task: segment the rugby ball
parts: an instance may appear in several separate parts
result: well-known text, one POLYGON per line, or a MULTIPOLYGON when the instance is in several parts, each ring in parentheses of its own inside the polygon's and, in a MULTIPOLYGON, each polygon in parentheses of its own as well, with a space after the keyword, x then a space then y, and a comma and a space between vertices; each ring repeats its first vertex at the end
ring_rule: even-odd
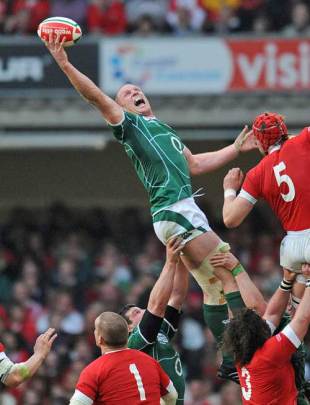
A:
POLYGON ((60 38, 60 42, 65 38, 64 46, 67 47, 71 46, 78 42, 82 35, 82 31, 79 25, 74 21, 68 18, 62 17, 52 17, 46 19, 39 24, 37 32, 42 41, 48 41, 51 33, 55 39, 58 34, 60 38))

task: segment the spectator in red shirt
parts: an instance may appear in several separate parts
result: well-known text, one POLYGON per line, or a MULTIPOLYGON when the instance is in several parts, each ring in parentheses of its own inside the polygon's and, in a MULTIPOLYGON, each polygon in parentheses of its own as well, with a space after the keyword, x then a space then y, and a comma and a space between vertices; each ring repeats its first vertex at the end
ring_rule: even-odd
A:
POLYGON ((12 14, 7 19, 4 25, 4 31, 10 33, 35 33, 40 22, 49 16, 49 0, 14 0, 12 6, 12 14))
POLYGON ((127 18, 124 5, 121 0, 92 0, 92 1, 88 8, 87 15, 87 21, 88 29, 90 33, 99 33, 108 35, 112 36, 122 34, 126 31, 127 25, 127 18))

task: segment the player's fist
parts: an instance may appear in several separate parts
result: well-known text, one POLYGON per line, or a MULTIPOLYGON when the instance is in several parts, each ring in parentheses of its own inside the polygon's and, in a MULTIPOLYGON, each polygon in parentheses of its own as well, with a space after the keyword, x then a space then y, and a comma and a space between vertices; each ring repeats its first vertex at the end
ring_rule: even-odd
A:
POLYGON ((243 182, 244 175, 240 168, 234 168, 229 170, 229 171, 226 175, 223 181, 223 184, 224 190, 228 189, 232 189, 236 190, 240 189, 241 186, 243 182))

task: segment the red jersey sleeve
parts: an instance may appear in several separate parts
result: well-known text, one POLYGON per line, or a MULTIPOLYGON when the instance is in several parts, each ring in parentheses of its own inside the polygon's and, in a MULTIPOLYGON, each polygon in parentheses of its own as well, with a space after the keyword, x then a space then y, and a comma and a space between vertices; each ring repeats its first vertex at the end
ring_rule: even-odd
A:
POLYGON ((81 392, 89 398, 90 398, 94 401, 96 397, 97 393, 97 374, 94 367, 93 368, 93 363, 92 363, 84 369, 81 373, 78 382, 76 386, 76 389, 81 392))
POLYGON ((292 355, 297 349, 301 343, 291 327, 288 325, 281 332, 276 335, 272 337, 265 343, 264 348, 264 355, 273 364, 278 367, 290 361, 292 355))
POLYGON ((5 350, 4 346, 0 341, 0 352, 4 352, 5 350))
POLYGON ((251 202, 254 203, 260 198, 261 194, 261 165, 259 164, 248 172, 243 183, 241 193, 240 191, 240 196, 247 199, 251 202))

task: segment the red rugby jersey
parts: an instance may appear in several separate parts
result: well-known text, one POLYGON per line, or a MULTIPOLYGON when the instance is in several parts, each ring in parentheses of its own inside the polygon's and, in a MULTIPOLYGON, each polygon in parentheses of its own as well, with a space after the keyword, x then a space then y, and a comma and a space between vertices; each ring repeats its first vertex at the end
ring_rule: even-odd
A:
POLYGON ((85 403, 97 405, 140 405, 142 400, 144 405, 158 405, 160 402, 160 397, 168 393, 167 389, 171 382, 168 376, 161 368, 158 362, 143 352, 131 349, 124 349, 117 351, 109 352, 101 356, 86 367, 82 372, 76 387, 75 395, 82 395, 85 403))
POLYGON ((273 405, 297 405, 297 391, 295 383, 295 373, 291 361, 291 357, 301 343, 289 325, 282 331, 282 332, 268 339, 262 347, 256 351, 250 363, 243 367, 237 366, 241 387, 243 404, 250 405, 260 405, 264 404, 273 405))
POLYGON ((273 151, 266 156, 253 168, 248 172, 239 195, 247 199, 254 204, 260 198, 265 199, 269 204, 281 222, 283 227, 287 231, 298 231, 310 228, 310 183, 309 179, 310 173, 310 161, 309 157, 310 149, 310 126, 303 129, 299 135, 288 140, 280 147, 275 147, 273 151))

